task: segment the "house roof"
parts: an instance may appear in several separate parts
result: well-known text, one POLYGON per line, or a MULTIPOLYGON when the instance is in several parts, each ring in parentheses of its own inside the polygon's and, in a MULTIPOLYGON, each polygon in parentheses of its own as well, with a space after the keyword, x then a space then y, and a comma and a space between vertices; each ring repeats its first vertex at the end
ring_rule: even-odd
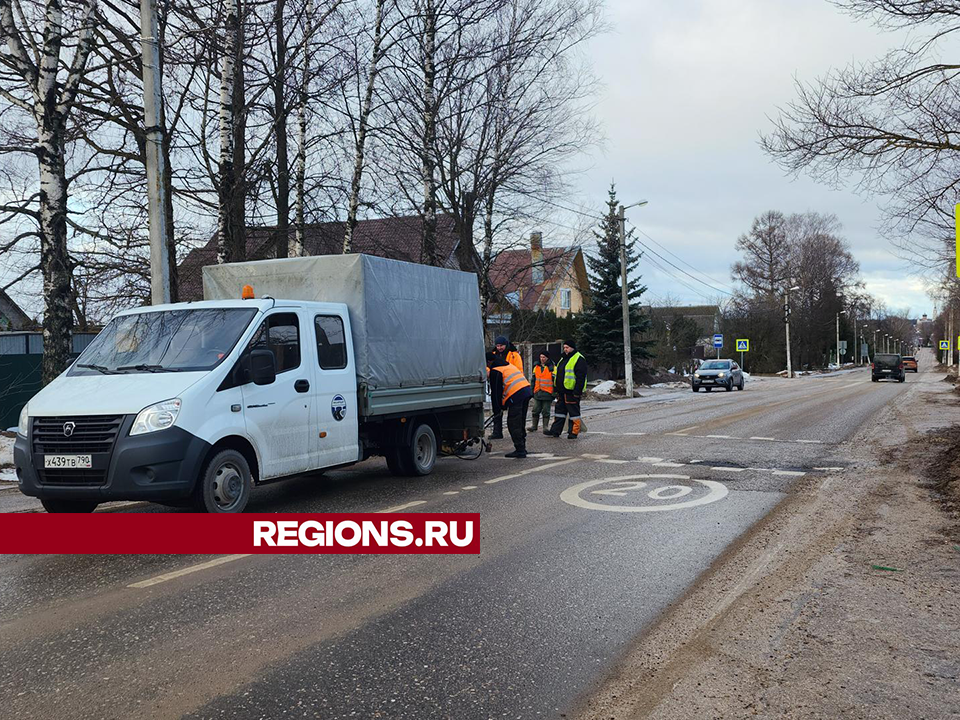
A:
MULTIPOLYGON (((353 238, 353 252, 417 263, 423 263, 421 236, 421 216, 416 215, 358 221, 353 238)), ((202 266, 216 264, 216 252, 217 234, 213 235, 204 247, 190 251, 179 266, 179 287, 181 300, 196 300, 202 298, 202 266)), ((341 221, 305 225, 304 250, 306 255, 342 255, 345 224, 341 221)), ((246 253, 248 261, 275 258, 275 242, 276 226, 258 226, 246 228, 246 253)), ((460 269, 454 254, 459 242, 452 215, 437 214, 437 248, 445 268, 460 269)), ((295 234, 295 228, 292 224, 288 231, 292 240, 295 234)))
MULTIPOLYGON (((34 326, 35 324, 31 319, 5 291, 0 290, 0 320, 5 319, 9 324, 9 329, 22 329, 34 326)), ((0 321, 0 325, 4 324, 0 321)))
POLYGON ((550 280, 569 267, 582 249, 578 246, 567 247, 546 247, 542 249, 544 261, 544 282, 536 285, 533 282, 533 266, 530 250, 510 250, 499 253, 492 262, 489 274, 491 283, 501 296, 507 296, 512 293, 520 293, 520 304, 514 303, 520 309, 528 310, 537 309, 553 290, 550 280))

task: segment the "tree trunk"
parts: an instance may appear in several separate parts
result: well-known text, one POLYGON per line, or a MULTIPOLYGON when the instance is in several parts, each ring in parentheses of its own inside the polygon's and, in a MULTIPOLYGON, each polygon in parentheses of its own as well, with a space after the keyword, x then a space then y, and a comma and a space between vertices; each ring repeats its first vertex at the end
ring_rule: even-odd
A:
POLYGON ((495 195, 492 187, 485 198, 483 255, 481 280, 481 306, 483 326, 486 330, 488 314, 488 307, 492 297, 492 290, 489 275, 492 262, 493 228, 493 218, 495 195))
MULTIPOLYGON (((65 151, 65 130, 62 117, 53 107, 47 107, 41 119, 42 125, 39 129, 37 149, 40 175, 40 256, 43 280, 43 292, 45 304, 43 323, 44 352, 42 364, 42 382, 47 384, 57 377, 69 363, 71 350, 72 310, 71 270, 67 245, 67 186, 64 163, 65 151)), ((44 105, 56 105, 54 89, 44 99, 44 105)))
POLYGON ((236 165, 237 156, 236 139, 238 126, 242 127, 242 120, 238 116, 237 94, 242 82, 238 82, 238 57, 240 53, 240 26, 237 0, 225 0, 226 31, 221 69, 220 106, 219 110, 220 132, 220 153, 218 165, 218 196, 219 202, 217 259, 219 263, 232 262, 242 259, 242 227, 237 227, 237 214, 236 210, 240 169, 236 165))
MULTIPOLYGON (((174 219, 172 168, 170 154, 172 133, 166 124, 165 107, 166 103, 161 103, 160 110, 160 124, 164 130, 161 143, 161 152, 163 156, 163 175, 161 179, 165 188, 165 208, 164 206, 166 238, 169 268, 170 298, 172 303, 179 302, 179 284, 174 219)), ((165 3, 159 3, 158 10, 158 22, 160 42, 160 77, 163 77, 164 64, 165 30, 169 6, 165 3)))
POLYGON ((275 21, 277 68, 273 81, 274 99, 274 130, 276 138, 277 188, 276 258, 288 257, 289 245, 290 178, 289 169, 287 127, 287 113, 285 99, 287 52, 285 36, 284 17, 285 0, 277 0, 275 12, 275 21))
POLYGON ((366 86, 359 119, 355 151, 355 161, 348 207, 348 213, 343 246, 343 254, 352 252, 353 235, 357 222, 360 189, 364 164, 365 143, 368 131, 368 123, 372 107, 372 102, 378 70, 382 40, 383 11, 385 0, 377 0, 374 25, 374 36, 371 60, 368 71, 366 86))
POLYGON ((422 47, 423 73, 422 105, 423 111, 423 131, 421 152, 423 193, 422 228, 422 260, 431 265, 441 265, 437 256, 436 237, 437 222, 436 209, 436 193, 434 152, 436 136, 436 106, 435 94, 437 13, 434 0, 426 0, 426 5, 424 10, 422 47))

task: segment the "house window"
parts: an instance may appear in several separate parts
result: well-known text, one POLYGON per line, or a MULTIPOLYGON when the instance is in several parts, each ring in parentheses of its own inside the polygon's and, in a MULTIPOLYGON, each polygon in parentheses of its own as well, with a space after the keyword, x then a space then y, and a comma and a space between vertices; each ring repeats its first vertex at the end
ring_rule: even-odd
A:
POLYGON ((560 308, 566 310, 571 309, 571 305, 572 293, 571 289, 564 288, 560 290, 560 308))

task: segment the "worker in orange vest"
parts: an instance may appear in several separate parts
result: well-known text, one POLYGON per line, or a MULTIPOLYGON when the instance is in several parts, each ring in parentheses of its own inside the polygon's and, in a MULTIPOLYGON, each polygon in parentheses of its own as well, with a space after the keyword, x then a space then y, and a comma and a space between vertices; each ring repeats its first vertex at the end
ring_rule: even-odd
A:
POLYGON ((542 415, 544 432, 548 433, 552 402, 554 398, 554 366, 550 359, 549 354, 543 350, 539 355, 539 363, 534 366, 533 373, 534 378, 532 412, 532 424, 529 428, 529 432, 535 432, 538 428, 539 421, 542 415))
MULTIPOLYGON (((509 341, 507 337, 501 335, 496 338, 494 344, 494 348, 491 352, 499 358, 504 360, 518 369, 523 372, 522 360, 520 355, 515 346, 509 341)), ((494 415, 493 429, 490 439, 503 439, 503 412, 494 415)))
POLYGON ((515 448, 513 452, 504 455, 509 458, 527 458, 525 420, 530 400, 533 394, 530 385, 520 370, 491 352, 486 355, 489 374, 493 412, 502 415, 505 408, 507 415, 507 428, 515 448))

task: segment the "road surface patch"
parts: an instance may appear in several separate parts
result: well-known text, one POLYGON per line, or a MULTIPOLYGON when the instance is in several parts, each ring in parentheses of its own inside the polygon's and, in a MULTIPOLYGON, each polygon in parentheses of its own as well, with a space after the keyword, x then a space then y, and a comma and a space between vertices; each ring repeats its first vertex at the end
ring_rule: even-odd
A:
POLYGON ((384 513, 393 513, 398 512, 414 507, 425 504, 428 501, 420 500, 409 502, 396 506, 379 511, 377 512, 384 513))

